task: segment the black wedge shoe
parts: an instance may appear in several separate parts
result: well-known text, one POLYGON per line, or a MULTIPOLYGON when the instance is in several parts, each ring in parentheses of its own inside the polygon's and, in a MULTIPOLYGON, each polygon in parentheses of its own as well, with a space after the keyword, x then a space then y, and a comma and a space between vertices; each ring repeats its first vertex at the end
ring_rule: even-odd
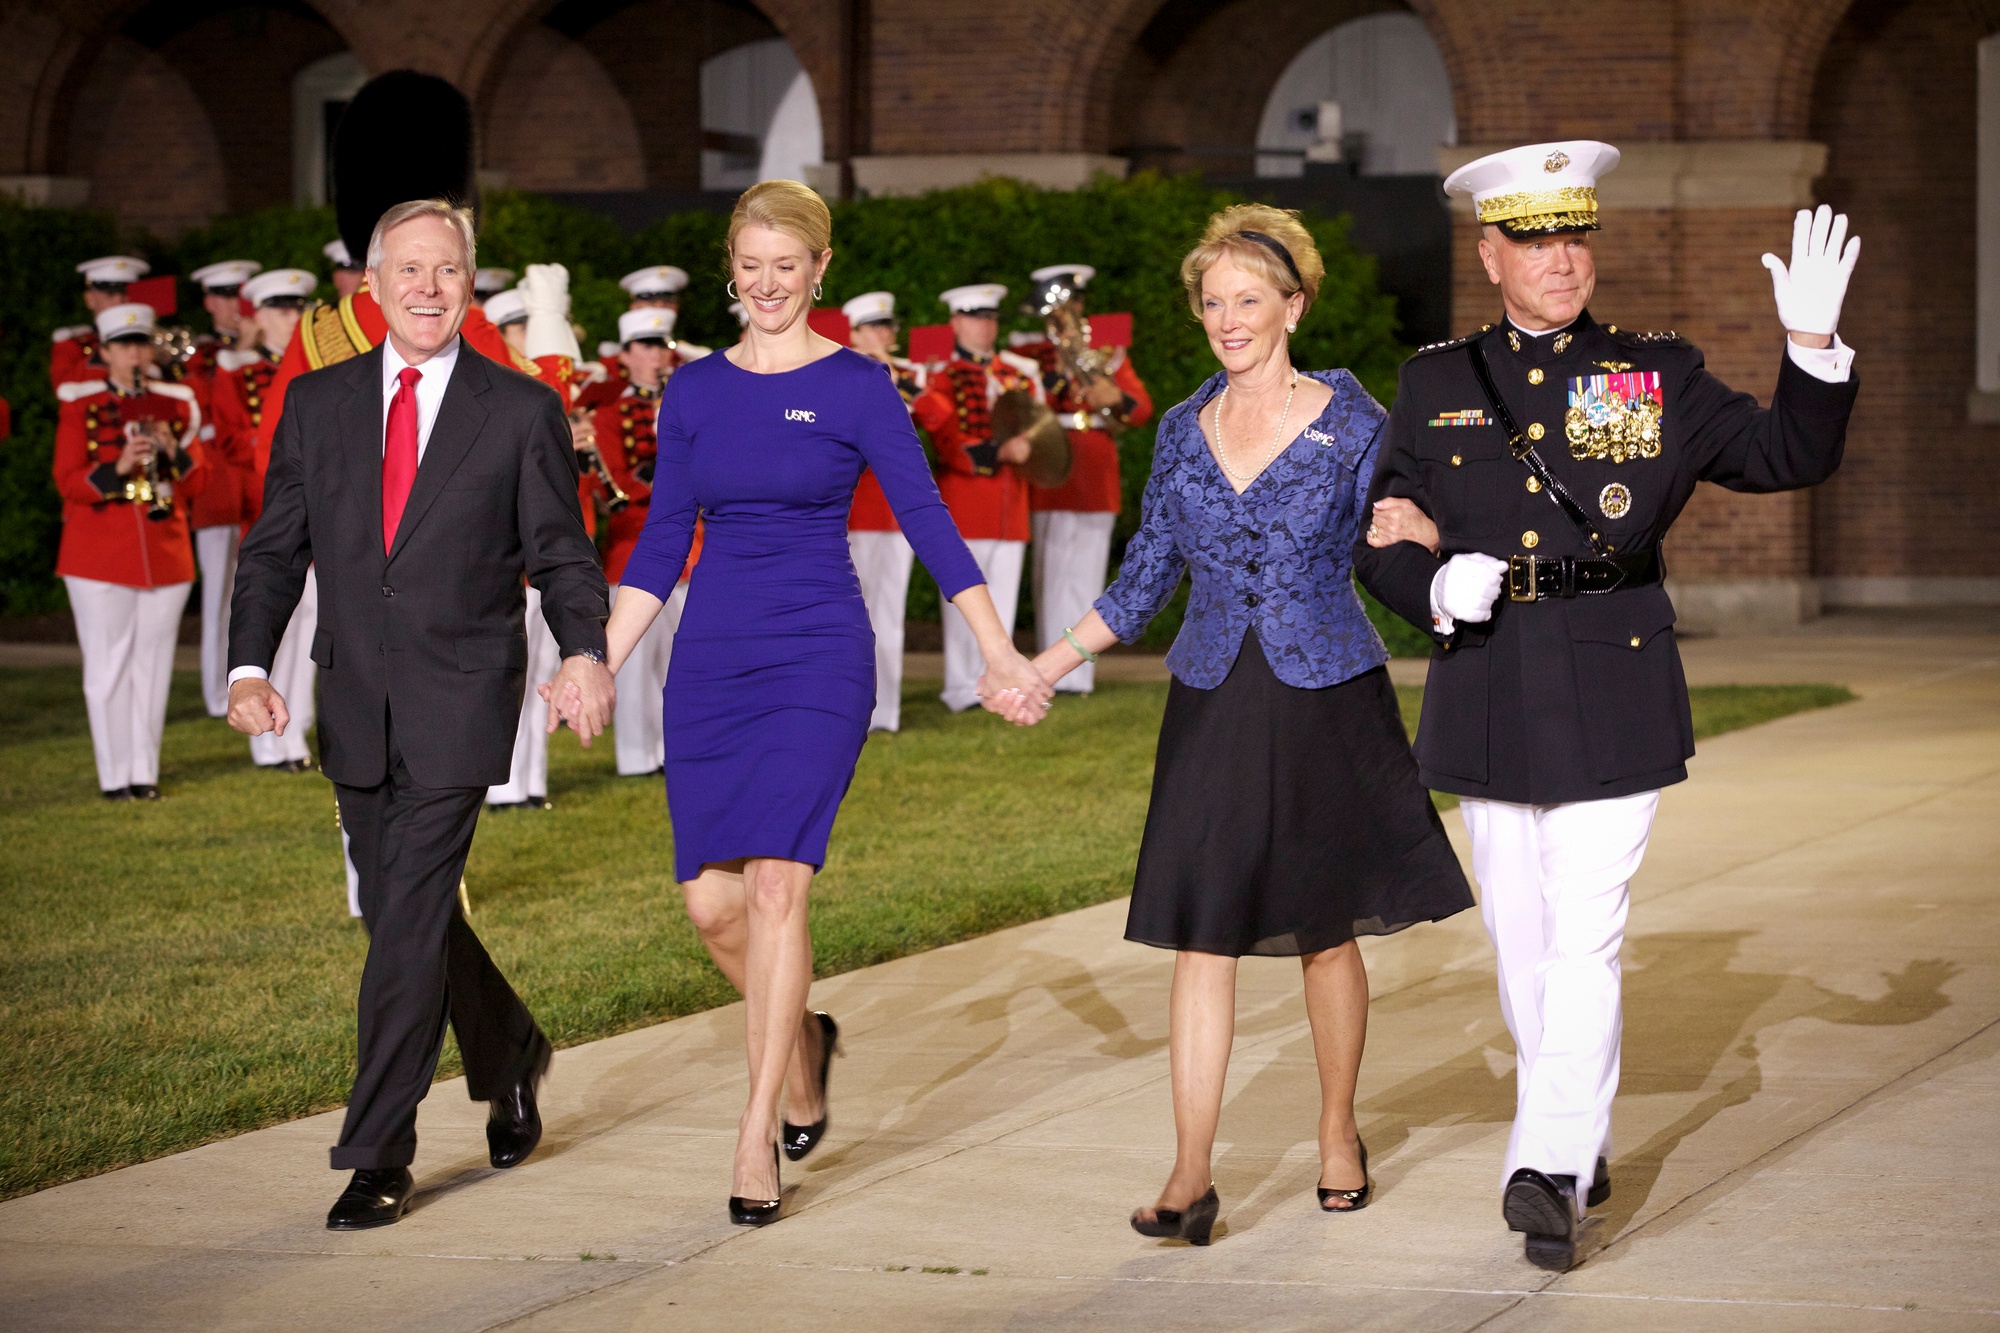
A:
POLYGON ((1364 1177, 1364 1186, 1358 1189, 1332 1189, 1321 1186, 1316 1188, 1320 1208, 1324 1212, 1335 1214, 1344 1214, 1358 1211, 1367 1206, 1372 1194, 1372 1181, 1368 1175, 1368 1154, 1364 1140, 1360 1144, 1359 1158, 1361 1171, 1364 1177), (1347 1200, 1347 1207, 1330 1208, 1326 1205, 1335 1200, 1347 1200))
POLYGON ((1530 1168, 1521 1168, 1512 1175, 1503 1194, 1503 1215, 1510 1229, 1525 1234, 1525 1256, 1534 1266, 1561 1273, 1575 1267, 1579 1222, 1574 1194, 1575 1179, 1567 1175, 1551 1176, 1530 1168))
POLYGON ((822 1048, 818 1074, 818 1087, 823 1113, 817 1122, 807 1126, 798 1126, 787 1121, 781 1122, 780 1143, 786 1158, 794 1162, 804 1159, 820 1142, 828 1127, 830 1115, 827 1094, 831 1061, 838 1050, 839 1030, 837 1023, 827 1013, 816 1011, 813 1016, 818 1022, 821 1034, 822 1048))
MULTIPOLYGON (((750 1226, 765 1226, 778 1220, 782 1205, 782 1180, 779 1176, 779 1198, 770 1200, 750 1200, 735 1196, 729 1197, 729 1210, 731 1221, 737 1225, 750 1226)), ((778 1149, 773 1144, 774 1172, 779 1171, 778 1149)))
POLYGON ((1181 1238, 1196 1246, 1209 1246, 1212 1228, 1219 1215, 1219 1197, 1212 1183, 1207 1192, 1186 1209, 1182 1210, 1156 1208, 1154 1221, 1143 1221, 1136 1210, 1130 1220, 1132 1228, 1141 1235, 1159 1238, 1181 1238))

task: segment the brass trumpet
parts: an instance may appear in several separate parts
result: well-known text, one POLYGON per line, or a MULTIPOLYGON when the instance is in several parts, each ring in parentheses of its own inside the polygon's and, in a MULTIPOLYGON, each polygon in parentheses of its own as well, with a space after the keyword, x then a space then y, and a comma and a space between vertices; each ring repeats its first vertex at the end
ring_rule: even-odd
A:
POLYGON ((146 504, 148 520, 164 521, 172 517, 174 505, 174 490, 171 469, 162 467, 162 448, 170 442, 170 426, 164 421, 127 422, 124 427, 127 441, 150 440, 152 446, 142 467, 126 482, 125 497, 129 502, 146 504))
POLYGON ((573 412, 570 416, 573 432, 580 441, 585 441, 577 451, 583 470, 595 477, 604 487, 608 494, 605 506, 608 513, 616 514, 628 507, 632 498, 623 491, 605 463, 596 445, 594 425, 587 413, 573 412))

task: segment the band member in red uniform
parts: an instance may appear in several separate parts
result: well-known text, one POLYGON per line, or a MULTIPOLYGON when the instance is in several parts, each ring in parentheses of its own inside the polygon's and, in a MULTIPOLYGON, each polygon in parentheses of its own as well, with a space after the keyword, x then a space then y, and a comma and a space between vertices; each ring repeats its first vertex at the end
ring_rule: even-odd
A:
MULTIPOLYGON (((895 732, 899 729, 908 587, 914 555, 873 472, 864 470, 856 489, 849 520, 849 546, 875 638, 877 694, 869 730, 895 732)), ((892 292, 882 291, 861 294, 841 307, 850 322, 850 346, 885 365, 906 402, 913 402, 927 383, 925 368, 893 353, 898 330, 892 292)))
MULTIPOLYGON (((952 359, 931 373, 925 391, 912 403, 912 414, 931 436, 939 461, 938 488, 982 572, 1005 629, 1012 635, 1026 545, 1030 534, 1028 484, 1020 466, 1030 457, 1026 439, 992 440, 989 410, 1000 393, 1019 389, 1043 398, 1038 363, 1008 351, 996 352, 999 307, 1008 290, 999 284, 978 284, 949 289, 938 298, 950 309, 955 345, 952 359)), ((955 713, 978 704, 977 683, 986 666, 970 628, 954 607, 943 610, 945 660, 943 702, 955 713)))
MULTIPOLYGON (((1037 269, 1030 277, 1036 286, 1029 308, 1044 319, 1051 338, 1017 349, 1037 361, 1049 403, 1066 431, 1073 463, 1069 478, 1059 487, 1030 486, 1034 589, 1039 647, 1044 652, 1086 616, 1104 590, 1113 530, 1122 502, 1117 441, 1111 431, 1145 423, 1152 411, 1150 396, 1123 348, 1089 349, 1089 326, 1083 315, 1082 291, 1096 272, 1090 265, 1068 264, 1037 269), (1078 366, 1070 359, 1079 353, 1102 364, 1078 366), (1072 343, 1066 357, 1060 338, 1072 343)), ((1094 685, 1094 663, 1087 662, 1070 672, 1055 688, 1060 692, 1089 693, 1094 685)))
POLYGON ((95 328, 106 372, 103 379, 69 381, 63 387, 52 471, 65 511, 57 569, 68 591, 84 663, 84 689, 100 789, 107 800, 158 799, 159 756, 177 632, 195 573, 186 507, 204 481, 200 409, 188 387, 149 379, 155 313, 146 305, 123 304, 100 311, 95 328))
POLYGON ((474 300, 482 304, 494 295, 513 286, 517 275, 514 270, 502 267, 482 267, 476 271, 474 279, 474 300))
POLYGON ((343 238, 337 237, 322 247, 322 252, 328 260, 331 267, 330 279, 335 289, 337 298, 346 298, 358 292, 364 285, 364 267, 352 254, 343 238))
POLYGON ((206 480, 190 504, 189 517, 201 583, 201 679, 205 706, 211 717, 225 717, 227 710, 227 618, 237 547, 245 518, 246 476, 232 464, 214 434, 214 385, 219 369, 218 358, 238 347, 241 334, 240 287, 263 267, 253 260, 227 260, 197 268, 189 277, 203 287, 204 306, 214 322, 215 335, 200 341, 188 359, 181 381, 194 391, 208 423, 203 430, 206 480))
MULTIPOLYGON (((55 329, 52 334, 50 371, 52 387, 59 389, 66 381, 103 379, 106 366, 98 357, 98 336, 93 323, 55 329)), ((127 285, 151 271, 147 261, 127 256, 108 256, 82 262, 75 267, 85 280, 83 299, 93 318, 112 307, 124 303, 127 285)))
MULTIPOLYGON (((594 418, 596 446, 627 502, 609 515, 610 541, 605 554, 605 571, 614 608, 624 568, 646 522, 656 455, 655 429, 660 391, 676 362, 672 339, 673 310, 641 307, 620 316, 620 361, 628 382, 620 397, 597 408, 594 418)), ((700 523, 679 581, 656 619, 618 672, 614 724, 617 771, 622 776, 648 776, 663 769, 662 696, 675 633, 686 598, 687 582, 701 551, 700 523)))
MULTIPOLYGON (((240 472, 247 475, 254 470, 256 433, 267 411, 275 416, 279 406, 269 395, 280 361, 296 333, 301 314, 317 286, 316 275, 301 269, 280 269, 258 275, 244 284, 242 295, 253 307, 253 317, 238 348, 220 353, 213 395, 215 442, 240 472)), ((282 736, 273 731, 247 738, 251 756, 257 767, 291 773, 308 771, 312 758, 305 738, 314 721, 314 665, 309 654, 317 626, 318 592, 316 574, 310 572, 274 659, 270 677, 285 699, 293 701, 292 721, 282 736)), ((261 508, 261 491, 246 507, 252 519, 261 508)))

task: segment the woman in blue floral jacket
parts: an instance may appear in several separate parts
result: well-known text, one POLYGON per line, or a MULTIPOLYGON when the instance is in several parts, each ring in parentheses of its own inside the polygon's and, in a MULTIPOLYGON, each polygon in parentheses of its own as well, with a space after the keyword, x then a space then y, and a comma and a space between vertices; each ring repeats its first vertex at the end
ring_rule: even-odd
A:
POLYGON ((1325 265, 1295 214, 1251 203, 1218 212, 1181 268, 1184 284, 1223 370, 1161 419, 1139 530, 1128 545, 1117 582, 1035 664, 1051 682, 1116 642, 1133 640, 1191 573, 1187 619, 1166 660, 1173 675, 1125 937, 1178 952, 1171 1000, 1170 1057, 1177 1137, 1176 1165, 1155 1205, 1132 1214, 1135 1230, 1205 1244, 1220 1207, 1209 1172, 1233 1032, 1237 959, 1246 954, 1300 957, 1321 1086, 1319 1202, 1326 1212, 1350 1212, 1367 1204, 1370 1185, 1352 1102, 1366 1028, 1368 985, 1356 938, 1446 917, 1474 904, 1467 883, 1418 774, 1385 667, 1387 655, 1353 588, 1351 554, 1369 520, 1367 489, 1386 415, 1347 370, 1296 372, 1287 340, 1315 298, 1325 265))

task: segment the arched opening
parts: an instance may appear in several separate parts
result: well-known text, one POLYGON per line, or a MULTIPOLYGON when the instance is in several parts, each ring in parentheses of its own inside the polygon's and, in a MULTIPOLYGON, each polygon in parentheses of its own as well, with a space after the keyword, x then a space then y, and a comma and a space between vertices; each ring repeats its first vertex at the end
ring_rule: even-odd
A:
POLYGON ((361 63, 351 52, 343 51, 311 63, 294 76, 292 84, 293 164, 293 204, 298 207, 316 207, 332 200, 331 170, 333 134, 343 110, 369 77, 361 63))
POLYGON ((1291 59, 1267 98, 1257 135, 1257 175, 1265 177, 1302 176, 1308 163, 1344 165, 1353 175, 1430 175, 1436 173, 1436 148, 1457 142, 1450 78, 1435 43, 1416 14, 1391 11, 1353 19, 1321 34, 1291 59))
POLYGON ((810 77, 799 63, 788 42, 776 37, 732 48, 704 61, 701 68, 702 189, 713 191, 739 191, 759 181, 772 178, 804 179, 805 168, 823 163, 823 143, 817 98, 810 77))

